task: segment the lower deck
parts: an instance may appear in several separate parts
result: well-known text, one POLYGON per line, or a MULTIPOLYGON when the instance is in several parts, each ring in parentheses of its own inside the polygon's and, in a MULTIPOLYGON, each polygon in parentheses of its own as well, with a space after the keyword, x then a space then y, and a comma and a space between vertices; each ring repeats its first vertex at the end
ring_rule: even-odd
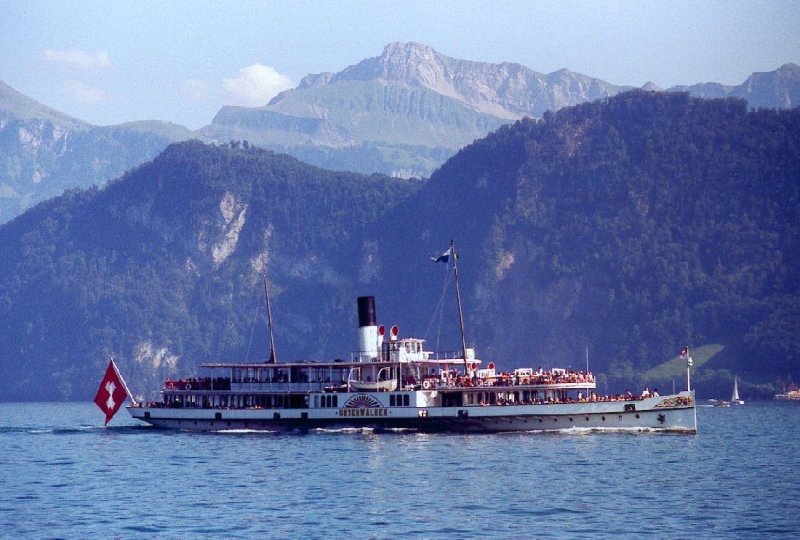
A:
POLYGON ((696 433, 696 415, 693 392, 685 392, 677 395, 634 400, 594 402, 487 405, 459 405, 417 406, 418 398, 412 403, 412 394, 420 393, 421 400, 436 399, 436 391, 407 393, 359 393, 336 395, 336 403, 331 399, 329 407, 271 408, 196 408, 128 407, 133 417, 158 427, 176 429, 211 431, 237 429, 268 430, 298 430, 305 431, 322 428, 339 428, 410 429, 423 432, 443 432, 549 431, 579 428, 590 429, 645 429, 696 433))

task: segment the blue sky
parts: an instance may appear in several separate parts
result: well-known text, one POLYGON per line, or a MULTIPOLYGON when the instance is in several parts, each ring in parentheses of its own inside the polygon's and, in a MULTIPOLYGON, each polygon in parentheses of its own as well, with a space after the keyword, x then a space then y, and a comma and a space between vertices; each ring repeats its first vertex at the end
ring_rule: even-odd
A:
POLYGON ((800 1, 638 1, 618 2, 437 0, 433 1, 245 1, 38 1, 0 0, 0 80, 53 108, 100 126, 145 119, 172 121, 194 129, 209 124, 220 107, 227 104, 259 105, 284 88, 295 86, 305 74, 339 70, 370 57, 379 56, 387 43, 413 41, 427 44, 446 56, 484 62, 517 62, 544 74, 564 68, 618 84, 637 85, 652 81, 663 87, 712 81, 738 85, 753 71, 771 71, 788 62, 800 63, 800 1))

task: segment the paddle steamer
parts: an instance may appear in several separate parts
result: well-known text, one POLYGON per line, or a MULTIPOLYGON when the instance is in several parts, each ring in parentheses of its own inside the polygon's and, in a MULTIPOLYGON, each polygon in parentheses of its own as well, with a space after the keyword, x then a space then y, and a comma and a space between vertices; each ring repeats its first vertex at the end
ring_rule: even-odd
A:
POLYGON ((425 349, 425 339, 401 338, 397 326, 392 326, 387 337, 384 326, 376 325, 374 297, 359 297, 358 302, 359 328, 359 350, 347 360, 280 363, 273 360, 262 363, 202 363, 205 376, 165 381, 160 401, 128 406, 132 417, 161 428, 210 431, 237 430, 298 430, 362 428, 381 430, 414 430, 422 432, 479 432, 542 431, 572 429, 650 430, 696 433, 695 393, 689 390, 668 396, 599 396, 593 375, 589 372, 525 367, 502 373, 491 361, 485 367, 469 347, 455 353, 438 354, 425 349))

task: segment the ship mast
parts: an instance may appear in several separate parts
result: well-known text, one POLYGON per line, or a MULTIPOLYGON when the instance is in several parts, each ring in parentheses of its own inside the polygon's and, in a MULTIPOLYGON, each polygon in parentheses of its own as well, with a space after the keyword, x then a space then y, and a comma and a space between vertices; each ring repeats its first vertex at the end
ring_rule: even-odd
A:
POLYGON ((273 324, 271 308, 271 304, 268 286, 268 282, 266 269, 265 267, 264 280, 264 287, 267 309, 270 343, 270 355, 267 363, 277 363, 275 344, 273 329, 273 324))
POLYGON ((462 349, 465 370, 464 374, 467 375, 469 370, 468 368, 467 353, 462 305, 459 282, 457 264, 457 256, 454 241, 451 239, 450 253, 452 257, 456 288, 457 300, 461 335, 462 349))

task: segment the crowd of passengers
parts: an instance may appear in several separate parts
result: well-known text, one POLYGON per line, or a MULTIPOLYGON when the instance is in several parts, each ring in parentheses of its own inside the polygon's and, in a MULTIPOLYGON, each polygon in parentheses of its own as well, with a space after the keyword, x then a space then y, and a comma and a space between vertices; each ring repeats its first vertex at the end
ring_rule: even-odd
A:
POLYGON ((471 377, 460 375, 451 375, 442 382, 447 386, 465 387, 484 386, 502 386, 537 385, 576 383, 590 383, 596 381, 592 373, 574 370, 544 371, 541 367, 531 374, 505 373, 499 373, 491 377, 480 378, 476 376, 471 377))
MULTIPOLYGON (((560 398, 556 396, 545 399, 524 399, 516 400, 511 396, 504 397, 498 396, 496 400, 496 404, 501 405, 510 405, 521 404, 525 405, 548 404, 583 403, 603 402, 632 401, 647 399, 647 398, 660 396, 657 389, 651 390, 647 388, 640 394, 634 394, 627 390, 624 394, 608 395, 602 395, 592 392, 585 397, 580 391, 576 398, 568 397, 560 398)), ((484 406, 489 404, 481 400, 478 404, 484 406)))
POLYGON ((222 377, 213 378, 209 377, 193 377, 177 380, 165 379, 164 388, 171 389, 190 390, 194 389, 203 390, 230 390, 231 386, 231 382, 230 378, 222 377))

